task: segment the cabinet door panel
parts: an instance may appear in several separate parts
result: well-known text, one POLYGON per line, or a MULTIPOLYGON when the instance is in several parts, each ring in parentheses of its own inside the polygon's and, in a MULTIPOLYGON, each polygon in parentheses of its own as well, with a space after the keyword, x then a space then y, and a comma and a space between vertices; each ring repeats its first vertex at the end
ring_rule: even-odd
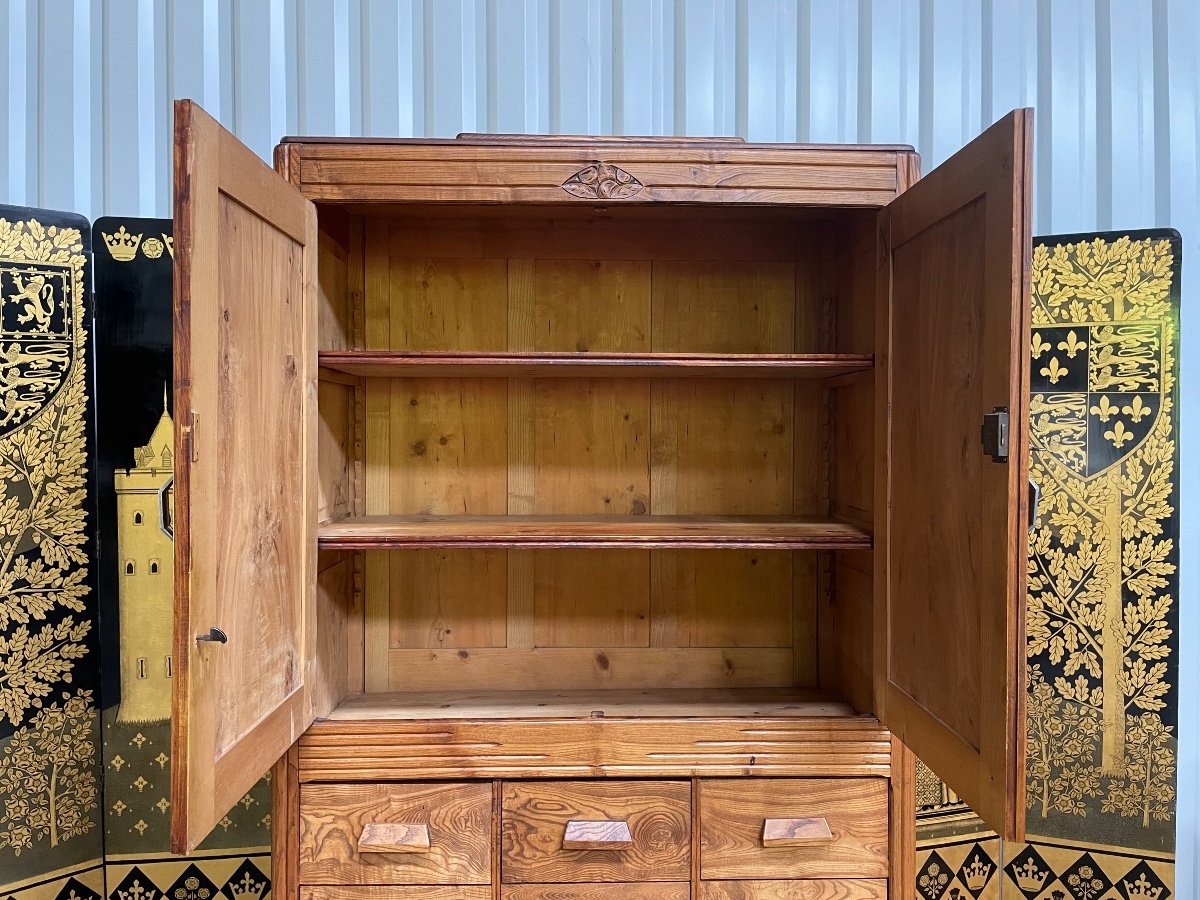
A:
POLYGON ((876 545, 880 590, 876 695, 879 717, 999 833, 1015 839, 1024 827, 1024 617, 1027 481, 1026 440, 1027 397, 1025 356, 1029 339, 1029 144, 1031 111, 1011 113, 900 196, 881 214, 883 284, 891 286, 879 333, 886 389, 878 395, 879 433, 884 434, 877 502, 876 545), (981 445, 982 419, 996 407, 1007 408, 1010 449, 1006 461, 994 462, 981 445))
POLYGON ((180 424, 175 441, 175 661, 172 769, 172 849, 177 852, 191 851, 312 721, 312 674, 306 669, 314 634, 316 490, 316 219, 314 207, 195 104, 181 100, 175 107, 175 413, 180 424))

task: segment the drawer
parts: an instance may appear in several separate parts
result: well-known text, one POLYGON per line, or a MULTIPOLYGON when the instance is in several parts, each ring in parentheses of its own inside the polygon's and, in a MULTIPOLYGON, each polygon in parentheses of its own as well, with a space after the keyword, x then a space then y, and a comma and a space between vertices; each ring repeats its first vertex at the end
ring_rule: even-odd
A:
POLYGON ((350 785, 312 784, 301 785, 299 877, 300 884, 448 884, 452 885, 489 884, 491 880, 492 785, 485 783, 435 784, 399 783, 350 785))
POLYGON ((502 827, 501 862, 503 883, 614 882, 656 882, 687 881, 690 877, 690 783, 681 781, 561 781, 553 782, 506 782, 502 788, 502 827))
POLYGON ((509 885, 502 886, 501 900, 690 900, 690 886, 688 882, 676 883, 657 882, 653 883, 608 883, 509 885))
POLYGON ((701 879, 884 878, 888 875, 888 792, 885 778, 805 779, 755 779, 708 779, 698 782, 701 879))
POLYGON ((887 880, 848 879, 840 880, 798 880, 783 881, 742 880, 738 881, 701 881, 699 900, 887 900, 887 880))
POLYGON ((488 885, 418 885, 390 886, 308 886, 300 888, 298 900, 492 900, 492 888, 488 885))

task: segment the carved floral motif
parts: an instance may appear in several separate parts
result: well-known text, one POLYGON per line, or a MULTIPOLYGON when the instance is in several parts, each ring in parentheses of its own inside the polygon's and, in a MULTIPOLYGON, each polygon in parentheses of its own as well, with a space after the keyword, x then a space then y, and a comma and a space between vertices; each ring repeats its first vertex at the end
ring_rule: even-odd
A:
POLYGON ((608 163, 598 162, 582 169, 562 183, 563 189, 575 196, 587 199, 623 199, 631 197, 640 192, 644 186, 637 178, 619 167, 608 163))

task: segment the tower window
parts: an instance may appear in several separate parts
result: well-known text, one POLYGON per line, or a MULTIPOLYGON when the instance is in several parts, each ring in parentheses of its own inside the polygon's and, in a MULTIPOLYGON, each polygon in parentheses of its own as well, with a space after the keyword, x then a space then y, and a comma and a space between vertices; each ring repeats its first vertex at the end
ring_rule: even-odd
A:
POLYGON ((127 561, 125 564, 125 575, 135 575, 135 565, 133 561, 127 561))
POLYGON ((151 560, 149 564, 149 570, 150 574, 159 574, 159 560, 151 560))
POLYGON ((143 513, 140 511, 136 511, 133 516, 133 525, 143 525, 143 513))
POLYGON ((136 663, 137 667, 137 676, 139 679, 143 679, 147 677, 147 670, 146 666, 147 662, 146 658, 138 658, 136 663))

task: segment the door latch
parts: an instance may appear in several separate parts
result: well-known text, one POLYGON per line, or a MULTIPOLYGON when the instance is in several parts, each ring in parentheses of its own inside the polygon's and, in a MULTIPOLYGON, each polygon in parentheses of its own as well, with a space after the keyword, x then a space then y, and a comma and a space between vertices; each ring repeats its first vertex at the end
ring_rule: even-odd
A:
POLYGON ((205 634, 196 635, 196 642, 214 642, 224 644, 228 642, 228 638, 224 631, 215 627, 210 627, 209 631, 205 634))
POLYGON ((1037 526, 1041 493, 1041 489, 1039 484, 1031 478, 1029 480, 1029 513, 1028 530, 1031 534, 1037 526))
POLYGON ((1008 406, 996 406, 991 412, 984 415, 981 430, 981 437, 984 453, 990 456, 994 462, 1001 463, 1007 462, 1009 457, 1009 446, 1010 420, 1008 406))

